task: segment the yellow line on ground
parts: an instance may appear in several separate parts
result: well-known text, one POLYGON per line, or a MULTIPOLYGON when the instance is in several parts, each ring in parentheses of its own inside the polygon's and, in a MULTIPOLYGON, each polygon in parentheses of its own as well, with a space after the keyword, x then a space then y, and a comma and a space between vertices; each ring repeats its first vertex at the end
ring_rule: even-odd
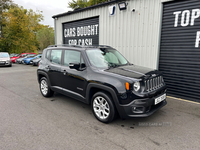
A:
POLYGON ((169 96, 166 97, 171 98, 173 99, 187 102, 196 104, 200 104, 199 102, 195 102, 183 99, 169 96))

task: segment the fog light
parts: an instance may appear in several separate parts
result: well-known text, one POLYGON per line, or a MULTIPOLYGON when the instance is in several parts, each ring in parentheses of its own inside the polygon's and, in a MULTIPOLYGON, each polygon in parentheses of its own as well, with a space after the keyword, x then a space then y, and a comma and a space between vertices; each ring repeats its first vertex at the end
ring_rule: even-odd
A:
POLYGON ((144 107, 132 107, 132 112, 135 113, 143 113, 144 109, 144 107))

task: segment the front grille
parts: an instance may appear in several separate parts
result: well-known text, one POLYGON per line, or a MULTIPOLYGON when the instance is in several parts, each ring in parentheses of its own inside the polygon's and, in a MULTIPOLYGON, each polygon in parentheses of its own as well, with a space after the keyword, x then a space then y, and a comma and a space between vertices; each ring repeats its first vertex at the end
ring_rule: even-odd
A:
POLYGON ((143 83, 145 83, 145 90, 146 92, 150 92, 155 90, 163 86, 164 85, 164 81, 162 76, 157 76, 159 77, 152 78, 148 80, 147 80, 143 83))

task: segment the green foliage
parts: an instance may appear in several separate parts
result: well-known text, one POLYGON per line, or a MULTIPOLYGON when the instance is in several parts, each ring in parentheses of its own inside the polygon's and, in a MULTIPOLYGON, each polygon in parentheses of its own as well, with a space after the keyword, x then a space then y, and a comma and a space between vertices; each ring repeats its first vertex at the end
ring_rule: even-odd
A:
POLYGON ((1 36, 2 22, 3 18, 2 13, 6 11, 11 7, 15 7, 17 5, 13 3, 12 0, 0 0, 0 38, 1 36))
POLYGON ((69 8, 76 9, 83 8, 98 4, 104 2, 108 1, 106 0, 72 0, 72 1, 68 3, 69 7, 69 8))
POLYGON ((107 0, 89 0, 88 4, 89 2, 89 6, 95 5, 101 3, 109 1, 107 0))
POLYGON ((0 51, 6 51, 10 53, 12 53, 33 52, 37 50, 39 46, 39 42, 37 41, 36 36, 37 31, 42 27, 39 23, 43 18, 43 17, 40 11, 36 12, 32 11, 34 10, 29 10, 25 9, 22 7, 14 6, 16 7, 11 7, 9 10, 2 13, 3 18, 2 23, 3 28, 2 29, 3 35, 0 39, 0 51))
POLYGON ((54 31, 52 27, 47 26, 43 26, 37 33, 37 39, 39 43, 39 49, 42 50, 46 48, 46 47, 50 45, 54 45, 55 44, 54 31))
POLYGON ((71 0, 73 1, 68 3, 69 7, 73 9, 84 8, 89 6, 87 0, 71 0))
POLYGON ((9 8, 13 6, 13 7, 16 6, 13 2, 12 0, 0 0, 0 12, 2 12, 9 9, 9 8))

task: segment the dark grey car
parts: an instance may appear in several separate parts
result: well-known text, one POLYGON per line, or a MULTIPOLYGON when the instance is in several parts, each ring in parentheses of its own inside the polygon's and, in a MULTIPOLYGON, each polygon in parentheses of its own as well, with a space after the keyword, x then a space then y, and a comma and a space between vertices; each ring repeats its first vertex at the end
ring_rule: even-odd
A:
POLYGON ((38 66, 38 62, 39 63, 41 59, 41 55, 40 58, 36 58, 30 61, 30 65, 31 64, 34 66, 38 66))

